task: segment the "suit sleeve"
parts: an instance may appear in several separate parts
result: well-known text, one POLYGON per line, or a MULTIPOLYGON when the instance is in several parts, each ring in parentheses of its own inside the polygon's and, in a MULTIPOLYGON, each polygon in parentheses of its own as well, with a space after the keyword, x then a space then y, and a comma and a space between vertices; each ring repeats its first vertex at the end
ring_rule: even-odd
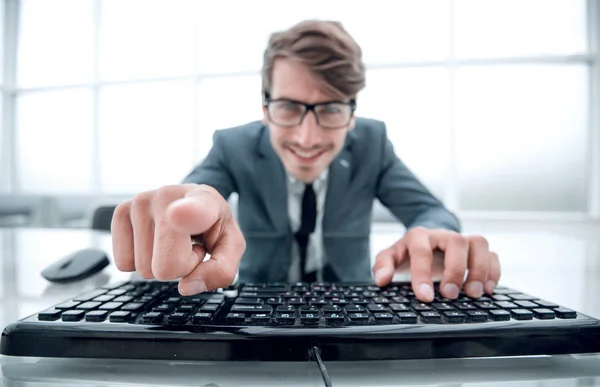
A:
POLYGON ((420 226, 431 229, 441 228, 460 232, 460 223, 457 217, 445 208, 442 202, 431 193, 404 164, 395 154, 393 146, 384 131, 382 153, 382 166, 377 185, 377 196, 381 203, 389 209, 408 229, 420 226))
POLYGON ((210 150, 205 159, 188 174, 183 181, 183 183, 205 184, 214 188, 227 200, 232 193, 236 191, 235 183, 228 164, 227 150, 224 143, 225 140, 218 130, 213 135, 213 145, 210 150))

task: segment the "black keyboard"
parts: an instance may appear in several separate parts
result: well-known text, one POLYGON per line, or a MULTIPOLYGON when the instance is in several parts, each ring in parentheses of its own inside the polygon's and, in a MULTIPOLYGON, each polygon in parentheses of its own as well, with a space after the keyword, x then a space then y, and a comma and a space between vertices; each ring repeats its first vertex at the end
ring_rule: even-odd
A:
POLYGON ((9 325, 2 334, 1 354, 13 356, 151 359, 182 360, 235 360, 294 361, 307 360, 310 348, 318 347, 324 360, 378 360, 567 354, 600 352, 600 320, 507 287, 498 287, 493 295, 472 300, 463 293, 454 301, 440 296, 436 282, 436 298, 431 304, 417 301, 409 283, 394 283, 382 288, 370 284, 288 283, 249 283, 185 298, 178 293, 176 282, 143 281, 110 285, 71 299, 9 325))

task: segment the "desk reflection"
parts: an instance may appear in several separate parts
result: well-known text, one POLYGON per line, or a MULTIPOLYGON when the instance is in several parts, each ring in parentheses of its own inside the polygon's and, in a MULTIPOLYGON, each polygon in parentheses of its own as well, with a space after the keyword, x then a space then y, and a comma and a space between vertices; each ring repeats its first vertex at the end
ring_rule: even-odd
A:
MULTIPOLYGON (((137 385, 158 386, 264 386, 268 385, 305 386, 323 386, 316 363, 242 363, 176 362, 106 360, 22 359, 2 357, 0 374, 6 386, 62 386, 67 385, 98 386, 112 385, 123 386, 137 385)), ((558 356, 554 357, 363 362, 331 362, 326 364, 334 386, 424 385, 447 386, 600 386, 600 354, 585 356, 558 356)), ((600 318, 600 243, 597 239, 546 233, 492 233, 486 235, 492 248, 499 253, 503 271, 500 283, 546 299, 595 317, 600 318)), ((103 249, 112 257, 111 238, 109 234, 85 230, 31 229, 0 229, 0 324, 2 328, 9 323, 107 283, 130 279, 132 274, 119 272, 112 263, 103 272, 78 283, 61 285, 48 283, 40 274, 46 266, 78 249, 92 247, 103 249)), ((372 258, 399 238, 399 228, 393 227, 374 227, 372 239, 372 258)), ((397 279, 404 279, 407 275, 399 274, 397 279)))

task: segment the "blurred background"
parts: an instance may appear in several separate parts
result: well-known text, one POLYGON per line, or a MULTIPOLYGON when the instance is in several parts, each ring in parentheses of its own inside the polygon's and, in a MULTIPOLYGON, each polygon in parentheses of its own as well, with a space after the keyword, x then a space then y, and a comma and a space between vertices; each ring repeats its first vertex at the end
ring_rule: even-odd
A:
MULTIPOLYGON (((88 227, 93 209, 104 203, 117 203, 142 191, 178 183, 208 152, 214 130, 261 119, 260 70, 261 59, 269 34, 307 18, 340 20, 362 47, 367 68, 367 87, 358 99, 358 115, 384 120, 399 156, 447 206, 467 222, 530 222, 536 226, 575 224, 597 233, 600 214, 600 0, 579 0, 283 0, 1 0, 0 5, 0 85, 0 166, 0 224, 54 227, 88 227)), ((391 221, 389 213, 376 206, 376 221, 391 221)))

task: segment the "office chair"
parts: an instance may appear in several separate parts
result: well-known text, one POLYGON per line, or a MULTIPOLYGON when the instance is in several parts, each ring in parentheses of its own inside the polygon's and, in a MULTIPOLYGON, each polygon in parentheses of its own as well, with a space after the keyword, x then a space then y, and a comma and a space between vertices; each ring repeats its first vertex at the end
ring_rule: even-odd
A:
POLYGON ((93 213, 91 224, 92 222, 91 228, 94 230, 106 231, 111 232, 111 224, 113 215, 117 205, 103 205, 96 208, 93 213))

